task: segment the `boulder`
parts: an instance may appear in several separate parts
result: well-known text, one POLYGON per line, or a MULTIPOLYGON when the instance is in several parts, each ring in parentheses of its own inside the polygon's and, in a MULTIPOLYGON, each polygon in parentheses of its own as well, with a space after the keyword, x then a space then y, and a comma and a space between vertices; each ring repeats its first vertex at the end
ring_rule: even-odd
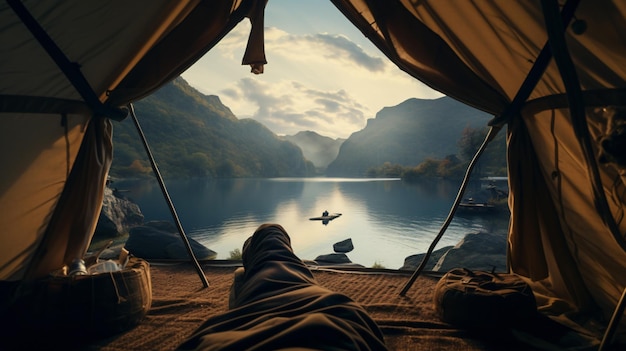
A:
POLYGON ((354 248, 351 238, 349 238, 342 241, 338 242, 333 245, 334 252, 337 253, 346 253, 351 252, 354 248))
MULTIPOLYGON (((154 259, 176 259, 185 260, 190 258, 176 227, 171 223, 163 221, 153 221, 130 229, 129 233, 129 237, 124 247, 133 255, 147 260, 154 259)), ((192 238, 187 237, 196 258, 200 260, 210 260, 217 258, 217 253, 201 244, 192 238)))
POLYGON ((435 271, 446 272, 453 268, 465 268, 475 270, 491 271, 495 269, 496 272, 507 272, 506 257, 507 239, 506 235, 479 232, 467 234, 458 244, 444 254, 439 260, 433 269, 435 271))
MULTIPOLYGON (((443 255, 449 250, 455 246, 447 246, 440 249, 434 250, 429 258, 428 262, 424 269, 424 270, 429 271, 433 271, 435 266, 443 255)), ((399 270, 409 270, 413 271, 417 269, 426 253, 422 253, 409 256, 405 258, 404 265, 399 270)))
POLYGON ((320 264, 320 265, 327 264, 345 264, 352 263, 350 259, 343 253, 330 253, 332 254, 328 254, 317 256, 314 260, 320 264))
POLYGON ((106 239, 124 235, 128 232, 129 228, 143 224, 144 217, 138 205, 122 196, 108 187, 105 187, 102 207, 94 234, 94 239, 106 239))

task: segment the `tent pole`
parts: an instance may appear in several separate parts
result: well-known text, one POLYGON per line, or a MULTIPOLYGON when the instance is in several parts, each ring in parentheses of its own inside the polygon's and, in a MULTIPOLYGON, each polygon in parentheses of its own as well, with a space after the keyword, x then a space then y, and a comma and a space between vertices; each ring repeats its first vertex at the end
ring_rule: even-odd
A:
MULTIPOLYGON (((495 132, 493 138, 503 124, 507 122, 509 118, 519 113, 521 108, 541 77, 552 57, 551 44, 548 42, 542 49, 535 63, 517 93, 512 102, 502 114, 493 118, 489 123, 492 128, 487 139, 493 130, 494 126, 499 126, 495 132)), ((444 232, 451 221, 461 199, 461 196, 467 184, 465 184, 474 165, 473 164, 481 152, 486 143, 484 143, 479 150, 470 164, 454 204, 449 215, 440 232, 432 243, 417 269, 400 293, 403 297, 424 268, 434 248, 443 235, 444 232)), ((560 15, 562 16, 561 20, 565 23, 569 23, 573 16, 579 0, 570 0, 564 5, 560 15)))
POLYGON ((134 108, 131 102, 129 105, 130 114, 136 127, 150 161, 153 170, 168 205, 171 213, 178 229, 179 234, 183 242, 199 276, 205 288, 209 286, 208 281, 197 260, 184 231, 163 180, 149 147, 147 141, 134 111, 134 108))
POLYGON ((405 296, 407 292, 424 269, 434 249, 445 232, 454 217, 454 215, 461 201, 463 195, 468 184, 471 173, 478 160, 486 148, 486 147, 495 137, 501 128, 496 126, 491 126, 482 144, 474 156, 467 168, 464 178, 452 207, 447 217, 438 234, 431 244, 419 265, 409 280, 402 289, 399 295, 401 296, 405 296))
POLYGON ((613 341, 614 335, 616 331, 623 314, 626 307, 626 288, 624 288, 622 295, 615 309, 612 317, 608 325, 600 345, 598 351, 602 351, 606 350, 613 341))
POLYGON ((32 15, 24 5, 22 1, 16 0, 6 0, 7 3, 21 20, 41 46, 64 74, 91 109, 98 115, 104 116, 119 121, 123 120, 127 116, 127 111, 102 103, 94 92, 89 83, 81 71, 79 63, 71 61, 58 46, 41 25, 32 15))

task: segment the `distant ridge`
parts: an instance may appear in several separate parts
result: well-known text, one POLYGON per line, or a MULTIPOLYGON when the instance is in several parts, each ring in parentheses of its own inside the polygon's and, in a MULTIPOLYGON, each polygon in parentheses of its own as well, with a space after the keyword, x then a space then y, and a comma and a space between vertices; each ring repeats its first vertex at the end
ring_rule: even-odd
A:
POLYGON ((341 146, 337 158, 327 166, 326 175, 331 176, 364 176, 367 170, 372 167, 376 167, 388 162, 405 166, 416 166, 428 158, 434 158, 441 159, 448 155, 457 154, 459 150, 457 144, 463 130, 467 127, 478 129, 486 127, 488 121, 493 117, 486 113, 472 108, 448 97, 444 97, 433 100, 417 99, 409 99, 396 106, 384 108, 376 114, 375 119, 369 119, 365 128, 352 134, 341 146))
MULTIPOLYGON (((428 158, 441 158, 458 153, 457 143, 465 127, 477 129, 485 127, 491 116, 447 97, 433 100, 409 99, 396 106, 383 108, 373 119, 369 119, 365 128, 352 134, 348 139, 333 139, 311 131, 303 131, 293 135, 280 137, 253 119, 238 119, 229 108, 222 104, 219 97, 203 95, 181 78, 177 78, 153 94, 135 103, 135 109, 163 176, 171 178, 211 177, 283 177, 320 175, 358 177, 364 176, 369 168, 378 167, 386 162, 414 167, 428 158)), ((110 174, 118 178, 151 177, 151 170, 133 123, 129 119, 114 123, 114 158, 110 174)))
POLYGON ((283 136, 283 139, 290 141, 298 146, 302 149, 304 157, 308 160, 314 163, 316 168, 319 173, 324 173, 327 167, 338 155, 340 146, 346 140, 341 138, 334 139, 324 136, 312 131, 301 131, 294 135, 283 136))
MULTIPOLYGON (((177 78, 151 95, 134 104, 142 128, 161 171, 165 177, 176 178, 205 177, 277 177, 314 175, 315 171, 312 163, 305 160, 300 148, 295 145, 280 138, 263 125, 252 119, 237 119, 230 109, 221 103, 219 97, 204 95, 192 87, 183 78, 177 78)), ((121 122, 114 122, 113 142, 115 147, 111 175, 118 178, 150 176, 151 170, 133 123, 129 118, 121 122)))

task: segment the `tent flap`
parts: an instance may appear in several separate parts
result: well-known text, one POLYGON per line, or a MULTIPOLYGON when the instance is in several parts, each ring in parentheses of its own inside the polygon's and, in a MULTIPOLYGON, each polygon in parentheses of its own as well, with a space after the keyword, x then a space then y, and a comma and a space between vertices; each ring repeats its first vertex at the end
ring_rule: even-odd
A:
MULTIPOLYGON (((623 129, 615 128, 615 117, 601 112, 626 105, 626 2, 619 0, 521 1, 499 0, 452 1, 430 0, 331 0, 337 9, 401 69, 439 92, 494 115, 493 125, 508 123, 508 150, 511 221, 509 231, 509 255, 512 271, 527 279, 538 295, 545 296, 543 310, 571 317, 581 312, 610 318, 626 284, 625 166, 616 162, 600 162, 601 140, 625 138, 623 129)), ((263 10, 268 0, 158 0, 62 1, 11 0, 0 3, 0 118, 0 163, 4 168, 0 180, 0 280, 41 277, 84 251, 95 228, 111 156, 110 122, 102 117, 124 116, 126 111, 118 109, 150 94, 194 64, 244 18, 249 17, 254 24, 244 62, 260 74, 266 61, 263 43, 263 10)))
POLYGON ((109 121, 101 118, 122 119, 127 115, 126 104, 149 94, 181 73, 213 46, 247 14, 254 1, 221 0, 194 1, 144 0, 134 1, 114 0, 96 4, 91 2, 73 1, 49 3, 29 0, 13 0, 0 3, 0 50, 6 54, 0 55, 0 115, 3 150, 0 161, 8 170, 0 174, 0 234, 0 279, 11 280, 42 277, 85 253, 98 219, 106 177, 111 160, 111 126, 109 121))

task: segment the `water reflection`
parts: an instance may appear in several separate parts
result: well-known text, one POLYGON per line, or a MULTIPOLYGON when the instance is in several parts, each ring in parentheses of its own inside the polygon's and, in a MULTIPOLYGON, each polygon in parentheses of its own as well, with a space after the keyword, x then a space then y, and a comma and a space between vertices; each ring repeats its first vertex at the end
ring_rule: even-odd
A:
MULTIPOLYGON (((457 191, 457 185, 447 182, 436 182, 409 184, 397 179, 289 178, 272 179, 234 179, 173 181, 166 184, 184 228, 188 235, 218 252, 218 258, 228 258, 230 251, 240 247, 259 224, 266 222, 281 223, 290 234, 295 252, 302 258, 313 259, 319 255, 330 253, 335 242, 351 238, 356 248, 347 255, 354 262, 369 266, 378 263, 388 268, 400 268, 407 256, 425 251, 439 231, 450 209, 457 191), (313 221, 308 219, 319 215, 325 210, 343 215, 325 224, 321 221, 313 221)), ((120 183, 115 185, 129 190, 128 195, 138 203, 147 220, 171 220, 171 216, 156 182, 120 183)), ((505 232, 509 218, 475 217, 455 217, 438 246, 454 245, 467 233, 480 231, 505 232)))

